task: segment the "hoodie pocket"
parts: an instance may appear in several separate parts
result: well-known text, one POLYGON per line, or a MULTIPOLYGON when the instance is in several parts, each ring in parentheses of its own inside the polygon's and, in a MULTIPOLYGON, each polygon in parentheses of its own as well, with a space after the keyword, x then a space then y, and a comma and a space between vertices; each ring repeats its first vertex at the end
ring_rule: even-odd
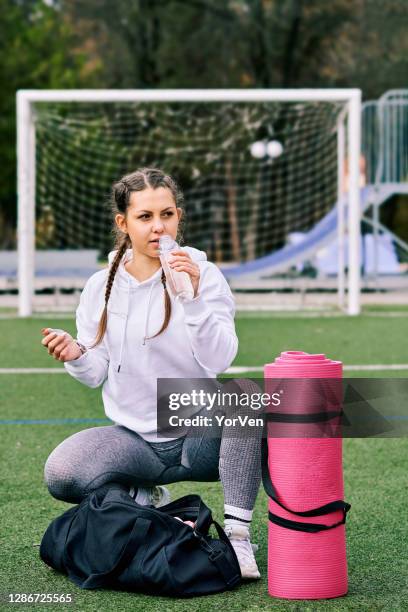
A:
POLYGON ((142 376, 134 372, 130 372, 125 366, 124 371, 117 372, 118 363, 110 363, 109 381, 108 386, 105 390, 105 396, 110 407, 108 416, 119 423, 142 434, 145 432, 149 433, 157 431, 157 382, 155 378, 148 376, 142 376))

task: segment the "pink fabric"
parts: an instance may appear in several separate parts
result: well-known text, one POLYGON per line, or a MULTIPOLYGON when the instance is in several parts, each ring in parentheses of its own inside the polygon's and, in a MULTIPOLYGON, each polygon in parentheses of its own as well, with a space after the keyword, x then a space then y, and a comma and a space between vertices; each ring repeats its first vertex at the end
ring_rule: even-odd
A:
MULTIPOLYGON (((344 524, 327 531, 308 533, 285 528, 268 521, 268 591, 271 596, 292 599, 318 599, 338 597, 347 594, 348 586, 345 529, 344 524)), ((336 500, 344 500, 344 491, 342 469, 342 438, 272 437, 277 431, 274 423, 268 423, 268 437, 269 471, 280 502, 294 511, 307 511, 336 500)), ((277 390, 278 379, 297 378, 342 379, 342 362, 329 360, 322 354, 313 355, 299 351, 286 351, 264 368, 265 389, 269 394, 277 390)), ((318 517, 300 517, 285 510, 269 499, 269 510, 280 517, 299 522, 318 523, 330 525, 342 520, 343 514, 340 510, 318 517)), ((313 381, 305 381, 305 386, 300 388, 295 399, 292 394, 289 410, 299 413, 306 405, 306 412, 317 411, 308 405, 308 397, 313 395, 313 381)), ((277 424, 286 431, 292 424, 277 424)), ((279 412, 279 408, 271 406, 271 411, 279 412)), ((305 427, 315 427, 313 423, 305 427)))

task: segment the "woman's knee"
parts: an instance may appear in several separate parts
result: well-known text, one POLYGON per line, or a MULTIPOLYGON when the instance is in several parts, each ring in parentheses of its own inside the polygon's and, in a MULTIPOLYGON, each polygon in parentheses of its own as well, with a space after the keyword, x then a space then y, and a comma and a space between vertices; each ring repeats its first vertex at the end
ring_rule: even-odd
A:
POLYGON ((77 503, 81 500, 83 487, 78 470, 64 453, 61 452, 60 447, 56 447, 51 453, 46 461, 44 468, 44 480, 51 495, 57 499, 73 503, 77 503))
POLYGON ((50 454, 44 466, 44 479, 50 493, 55 498, 77 504, 83 498, 86 484, 86 480, 91 480, 94 476, 94 459, 98 448, 111 434, 115 429, 111 427, 91 428, 82 430, 73 434, 61 442, 50 454))

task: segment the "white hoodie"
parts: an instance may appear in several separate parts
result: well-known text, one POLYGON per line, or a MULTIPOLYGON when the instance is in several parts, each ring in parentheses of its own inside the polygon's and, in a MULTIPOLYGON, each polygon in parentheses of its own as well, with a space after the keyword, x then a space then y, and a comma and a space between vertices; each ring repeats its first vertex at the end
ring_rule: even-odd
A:
MULTIPOLYGON (((161 279, 162 267, 147 280, 140 282, 125 270, 124 264, 133 258, 132 249, 128 249, 118 266, 108 303, 108 319, 106 333, 101 343, 77 359, 63 364, 70 375, 90 387, 98 387, 103 383, 102 395, 106 416, 115 422, 136 432, 149 441, 162 441, 174 438, 157 438, 157 378, 214 378, 229 367, 237 354, 238 344, 234 323, 235 305, 229 285, 216 265, 208 261, 205 253, 192 247, 182 247, 200 267, 200 279, 197 297, 189 301, 175 300, 169 291, 172 309, 168 327, 155 338, 149 338, 158 332, 164 320, 164 291, 161 279)), ((84 287, 76 313, 77 339, 87 347, 93 344, 104 305, 104 297, 109 268, 105 268, 91 276, 84 287)), ((114 260, 117 250, 109 253, 109 265, 114 260)))

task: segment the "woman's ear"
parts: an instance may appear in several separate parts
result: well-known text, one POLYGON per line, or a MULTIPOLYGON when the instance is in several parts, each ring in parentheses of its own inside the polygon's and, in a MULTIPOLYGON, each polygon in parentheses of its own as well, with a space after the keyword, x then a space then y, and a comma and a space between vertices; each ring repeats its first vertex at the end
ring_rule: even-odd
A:
POLYGON ((180 221, 182 217, 183 213, 184 212, 182 208, 177 207, 176 209, 178 217, 178 221, 180 221))
POLYGON ((117 214, 115 217, 115 222, 117 226, 122 232, 127 233, 127 226, 125 216, 122 214, 117 214))

